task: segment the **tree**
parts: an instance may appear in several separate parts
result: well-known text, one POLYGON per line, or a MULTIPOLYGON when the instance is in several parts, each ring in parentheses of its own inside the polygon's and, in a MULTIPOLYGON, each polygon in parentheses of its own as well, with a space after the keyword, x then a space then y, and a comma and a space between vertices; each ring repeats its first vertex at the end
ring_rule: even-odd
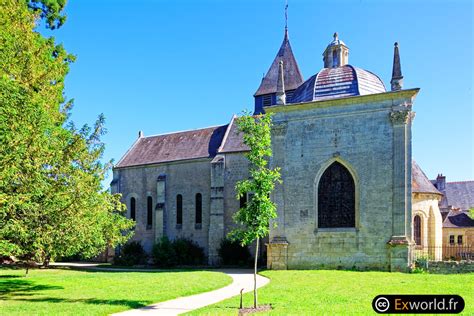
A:
POLYGON ((46 38, 34 30, 40 18, 45 18, 50 28, 59 27, 64 21, 61 11, 65 3, 61 0, 29 1, 19 0, 1 0, 0 17, 0 254, 17 257, 22 260, 37 260, 47 265, 51 259, 78 254, 91 257, 106 249, 125 242, 130 236, 129 229, 135 224, 121 215, 125 208, 118 195, 113 195, 102 189, 101 182, 111 167, 111 163, 100 163, 105 147, 100 138, 105 132, 103 114, 99 118, 92 129, 86 125, 78 130, 69 119, 73 104, 72 100, 66 101, 64 94, 64 79, 75 57, 67 53, 61 45, 56 45, 53 38, 46 38))
POLYGON ((271 116, 267 114, 252 116, 248 113, 243 113, 245 114, 237 119, 238 130, 243 133, 243 143, 248 146, 250 150, 245 154, 249 162, 249 171, 250 175, 249 179, 240 181, 236 184, 237 200, 251 192, 251 197, 243 208, 239 209, 234 215, 234 220, 240 227, 230 232, 230 237, 235 240, 239 240, 243 246, 256 241, 255 257, 254 264, 254 308, 257 308, 257 289, 256 284, 257 266, 259 246, 259 240, 267 236, 269 232, 270 225, 270 221, 277 217, 276 210, 276 205, 270 200, 270 195, 273 190, 276 183, 281 182, 279 168, 272 169, 268 167, 268 159, 272 156, 271 141, 271 129, 272 123, 271 116))

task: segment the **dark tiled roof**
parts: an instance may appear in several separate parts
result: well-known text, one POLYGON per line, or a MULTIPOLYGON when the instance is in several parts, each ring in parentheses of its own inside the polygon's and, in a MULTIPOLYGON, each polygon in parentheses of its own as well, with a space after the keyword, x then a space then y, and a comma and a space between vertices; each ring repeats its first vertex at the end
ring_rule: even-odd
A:
POLYGON ((274 93, 277 91, 277 87, 279 64, 280 60, 283 60, 284 74, 284 80, 285 90, 291 90, 295 89, 303 83, 303 78, 300 71, 292 50, 288 37, 288 32, 285 31, 284 39, 278 53, 268 71, 254 95, 255 96, 274 93))
POLYGON ((221 144, 228 125, 207 128, 155 136, 145 137, 139 138, 136 142, 118 163, 115 167, 118 168, 182 160, 201 158, 211 158, 215 156, 219 147, 221 144))
POLYGON ((462 210, 467 210, 474 207, 474 181, 464 181, 460 182, 447 182, 444 194, 445 194, 446 198, 446 203, 456 208, 460 208, 462 210))
POLYGON ((292 98, 288 99, 288 103, 298 103, 332 99, 353 96, 373 94, 386 92, 385 86, 379 77, 368 71, 349 65, 345 65, 337 68, 324 68, 318 73, 310 78, 305 82, 294 92, 292 98))
POLYGON ((458 211, 450 211, 443 223, 443 227, 457 228, 458 227, 474 227, 474 219, 471 218, 466 212, 458 211))
POLYGON ((250 149, 243 142, 242 134, 239 131, 236 122, 238 119, 235 115, 231 121, 228 128, 222 144, 218 151, 219 153, 234 152, 238 152, 247 151, 250 149))
POLYGON ((431 182, 426 176, 417 163, 413 160, 412 161, 412 192, 415 193, 430 193, 441 194, 439 195, 443 194, 437 190, 431 182))

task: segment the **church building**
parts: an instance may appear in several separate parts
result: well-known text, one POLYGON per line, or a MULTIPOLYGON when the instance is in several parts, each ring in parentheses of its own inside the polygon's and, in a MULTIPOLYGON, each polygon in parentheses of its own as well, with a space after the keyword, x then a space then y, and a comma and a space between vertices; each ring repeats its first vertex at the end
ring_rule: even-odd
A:
MULTIPOLYGON (((442 195, 412 160, 411 128, 414 117, 413 104, 419 89, 404 89, 398 46, 395 42, 390 88, 373 72, 349 64, 349 48, 336 34, 323 52, 321 70, 305 80, 300 71, 285 28, 283 43, 255 94, 255 113, 273 113, 271 167, 281 167, 282 184, 277 185, 271 197, 277 206, 276 226, 272 225, 266 248, 268 269, 333 268, 407 271, 417 243, 441 243, 441 217, 437 204, 442 195), (414 241, 412 203, 419 218, 419 240, 414 241), (417 172, 412 179, 412 167, 417 172)), ((146 137, 142 133, 113 169, 112 193, 120 193, 127 208, 127 216, 137 221, 133 240, 140 241, 146 251, 150 251, 154 243, 165 235, 171 239, 182 237, 191 239, 203 247, 210 265, 219 264, 218 248, 223 238, 235 227, 231 216, 247 201, 236 199, 235 183, 248 177, 248 162, 244 154, 248 149, 242 142, 234 116, 229 123, 219 126, 146 137)))

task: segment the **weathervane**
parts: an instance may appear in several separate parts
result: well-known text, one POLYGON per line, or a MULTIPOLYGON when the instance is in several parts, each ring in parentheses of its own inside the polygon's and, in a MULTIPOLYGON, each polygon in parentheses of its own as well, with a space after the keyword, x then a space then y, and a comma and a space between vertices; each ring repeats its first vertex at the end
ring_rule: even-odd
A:
POLYGON ((286 0, 285 3, 286 3, 285 8, 285 29, 287 29, 288 25, 287 27, 288 17, 287 13, 288 9, 288 0, 286 0))

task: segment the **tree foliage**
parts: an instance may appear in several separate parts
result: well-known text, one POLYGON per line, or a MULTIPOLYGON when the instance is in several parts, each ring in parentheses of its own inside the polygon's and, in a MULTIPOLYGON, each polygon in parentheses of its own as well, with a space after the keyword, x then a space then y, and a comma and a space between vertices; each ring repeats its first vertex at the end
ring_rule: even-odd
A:
POLYGON ((276 205, 270 200, 270 195, 274 188, 276 182, 280 182, 280 168, 276 168, 272 169, 268 167, 268 161, 272 154, 270 133, 272 124, 271 116, 268 114, 253 116, 247 113, 237 119, 238 130, 243 133, 243 142, 251 149, 245 154, 249 162, 249 178, 236 183, 237 199, 250 193, 251 197, 243 208, 239 209, 234 215, 234 221, 241 226, 230 233, 232 238, 241 241, 242 245, 247 245, 258 239, 268 235, 270 226, 270 220, 276 218, 276 205))
POLYGON ((133 222, 126 219, 120 214, 124 209, 119 197, 103 190, 101 183, 111 166, 111 162, 104 164, 100 161, 105 150, 100 138, 104 133, 104 118, 101 114, 93 127, 85 126, 78 129, 69 119, 73 101, 66 101, 64 94, 64 79, 75 57, 67 53, 61 45, 55 44, 54 39, 41 36, 35 29, 38 20, 43 17, 50 23, 57 20, 64 5, 63 1, 33 1, 44 9, 36 10, 31 8, 31 2, 20 0, 1 0, 0 15, 0 254, 14 256, 22 259, 46 262, 57 257, 81 254, 86 257, 91 257, 108 247, 125 242, 129 237, 129 233, 122 233, 133 227, 133 222))
POLYGON ((257 308, 257 295, 256 282, 257 264, 259 245, 259 240, 267 236, 270 228, 270 221, 277 217, 276 206, 271 199, 270 195, 273 190, 276 183, 281 182, 280 177, 280 168, 268 168, 269 159, 272 155, 271 142, 271 132, 272 120, 270 114, 264 114, 253 116, 248 113, 243 113, 245 114, 237 119, 238 130, 243 133, 243 143, 248 146, 250 150, 245 154, 249 162, 249 179, 241 180, 236 184, 237 200, 250 193, 251 197, 244 206, 234 214, 234 221, 240 226, 230 233, 230 238, 234 240, 239 240, 243 246, 256 241, 256 245, 254 265, 254 308, 257 308))

